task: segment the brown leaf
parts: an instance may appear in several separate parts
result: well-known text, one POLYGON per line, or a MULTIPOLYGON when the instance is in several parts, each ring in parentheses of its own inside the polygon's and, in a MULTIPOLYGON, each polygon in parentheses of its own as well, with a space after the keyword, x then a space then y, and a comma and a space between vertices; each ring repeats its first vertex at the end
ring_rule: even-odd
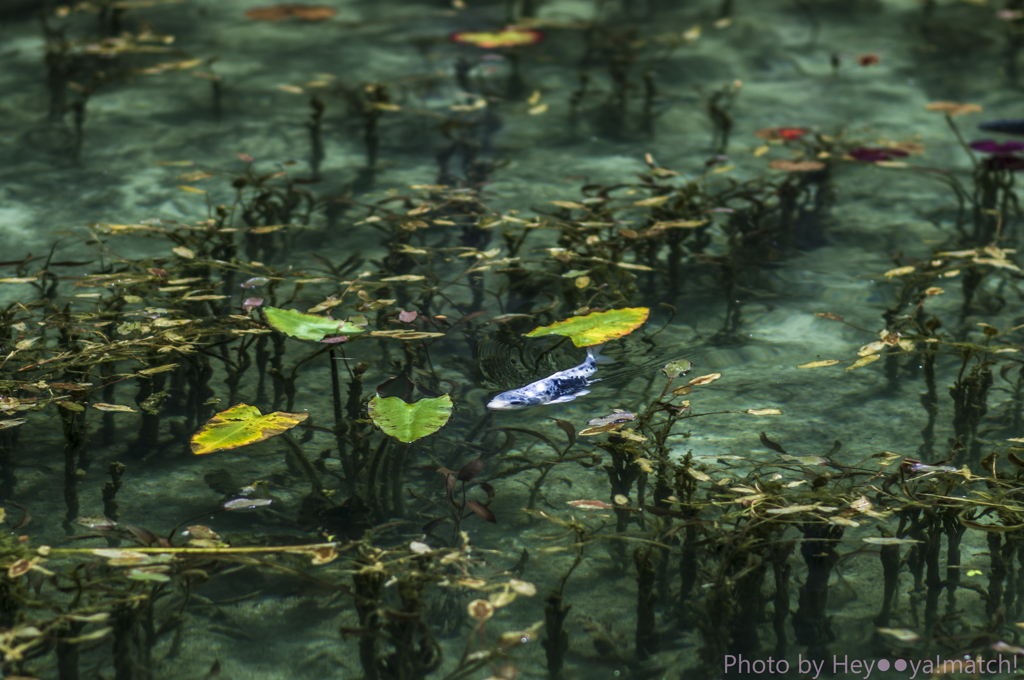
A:
POLYGON ((320 21, 328 19, 334 16, 337 10, 332 7, 321 5, 312 5, 288 3, 273 6, 253 8, 246 11, 245 15, 252 19, 264 21, 280 21, 293 17, 309 21, 320 21))
POLYGON ((769 168, 792 172, 810 172, 823 170, 826 166, 823 162, 810 160, 800 161, 795 161, 783 159, 777 159, 769 162, 769 168))
POLYGON ((131 533, 142 543, 148 546, 152 545, 158 541, 158 537, 154 533, 143 527, 137 525, 127 524, 118 525, 127 530, 131 533))
POLYGON ((765 433, 766 432, 760 432, 760 440, 762 444, 766 447, 775 451, 782 454, 786 454, 785 449, 779 444, 769 439, 765 433))
POLYGON ((478 457, 465 465, 459 472, 457 476, 458 481, 467 482, 471 481, 481 473, 483 469, 483 461, 478 457))
POLYGON ((957 116, 980 112, 983 110, 981 106, 975 104, 945 101, 938 101, 927 104, 924 109, 928 111, 939 112, 952 116, 957 116))
POLYGON ((495 515, 485 506, 477 501, 473 500, 468 500, 465 505, 476 514, 486 521, 493 523, 496 523, 495 515))
POLYGON ((579 436, 593 436, 607 432, 615 431, 620 429, 626 424, 623 422, 612 422, 597 426, 589 427, 579 432, 579 436))
POLYGON ((574 426, 566 420, 551 418, 558 426, 567 435, 570 447, 575 444, 576 438, 576 432, 574 426))

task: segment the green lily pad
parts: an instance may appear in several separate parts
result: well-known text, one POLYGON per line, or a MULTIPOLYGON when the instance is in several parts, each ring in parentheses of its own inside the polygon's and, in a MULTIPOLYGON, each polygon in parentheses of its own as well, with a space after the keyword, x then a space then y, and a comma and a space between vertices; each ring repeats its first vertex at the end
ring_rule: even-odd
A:
POLYGON ((661 369, 664 375, 672 380, 680 375, 688 374, 692 369, 692 365, 690 361, 684 359, 671 362, 661 369))
POLYGON ((350 335, 366 332, 365 328, 354 324, 349 321, 343 321, 331 319, 324 316, 304 313, 294 310, 288 310, 269 307, 263 307, 263 314, 268 324, 275 329, 288 335, 299 339, 319 342, 329 335, 350 335))
POLYGON ((267 439, 287 431, 305 420, 309 413, 299 413, 275 412, 265 415, 261 414, 258 408, 244 404, 239 404, 212 417, 191 439, 191 450, 197 455, 233 449, 267 439))
POLYGON ((555 334, 569 337, 577 347, 587 347, 625 336, 643 324, 648 318, 650 309, 641 307, 599 312, 574 317, 543 327, 539 327, 525 334, 528 338, 555 334))
POLYGON ((398 397, 373 397, 368 404, 368 411, 371 421, 386 434, 404 443, 410 443, 434 433, 443 427, 451 417, 453 406, 450 396, 446 394, 436 398, 428 398, 409 404, 398 397))

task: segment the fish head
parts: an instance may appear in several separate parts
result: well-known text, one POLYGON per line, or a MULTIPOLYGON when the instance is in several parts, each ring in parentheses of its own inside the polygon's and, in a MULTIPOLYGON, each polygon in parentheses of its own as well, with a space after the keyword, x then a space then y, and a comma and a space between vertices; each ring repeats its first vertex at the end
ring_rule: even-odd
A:
POLYGON ((487 408, 491 410, 515 410, 527 408, 541 403, 541 400, 535 396, 527 395, 517 390, 513 390, 496 395, 487 404, 487 408))

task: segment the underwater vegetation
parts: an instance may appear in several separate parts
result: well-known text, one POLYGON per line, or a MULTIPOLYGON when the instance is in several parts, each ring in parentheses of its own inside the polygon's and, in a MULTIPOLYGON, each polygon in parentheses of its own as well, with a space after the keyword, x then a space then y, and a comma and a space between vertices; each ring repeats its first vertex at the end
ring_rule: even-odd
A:
MULTIPOLYGON (((895 120, 884 135, 850 120, 826 127, 804 109, 752 113, 757 80, 722 74, 682 87, 673 70, 711 40, 758 41, 758 10, 739 3, 585 2, 586 17, 557 1, 450 2, 421 12, 414 32, 393 15, 353 21, 348 4, 230 5, 239 31, 343 31, 353 42, 404 39, 423 61, 400 75, 367 58, 356 73, 332 65, 265 89, 296 98, 281 129, 248 115, 257 100, 229 54, 158 31, 160 23, 188 32, 195 3, 95 1, 37 9, 42 81, 27 146, 66 171, 94 172, 105 147, 91 129, 107 92, 134 97, 187 80, 204 125, 260 126, 244 143, 195 155, 164 146, 136 165, 152 201, 64 225, 44 251, 21 248, 0 265, 0 673, 9 678, 341 677, 368 680, 512 680, 525 677, 666 679, 759 676, 770 656, 783 677, 813 676, 842 657, 915 665, 927 677, 1014 672, 1024 653, 1024 377, 1019 250, 1022 216, 1015 181, 1024 159, 1009 118, 980 123, 982 106, 932 96, 913 111, 937 122, 927 139, 895 120), (910 192, 917 226, 894 215, 859 224, 858 201, 888 185, 910 192), (678 153, 662 142, 682 109, 700 122, 699 152, 678 153), (512 189, 530 156, 573 155, 570 166, 539 164, 525 194, 512 189), (575 149, 599 139, 615 147, 616 162, 598 171, 575 149), (824 289, 838 278, 860 286, 852 297, 824 289)), ((818 44, 844 16, 874 16, 880 3, 794 2, 808 45, 785 68, 833 88, 885 69, 896 55, 867 43, 849 52, 818 44)), ((922 2, 908 10, 910 41, 922 52, 949 48, 953 28, 975 21, 1000 32, 1000 76, 1013 86, 1022 7, 922 2)))

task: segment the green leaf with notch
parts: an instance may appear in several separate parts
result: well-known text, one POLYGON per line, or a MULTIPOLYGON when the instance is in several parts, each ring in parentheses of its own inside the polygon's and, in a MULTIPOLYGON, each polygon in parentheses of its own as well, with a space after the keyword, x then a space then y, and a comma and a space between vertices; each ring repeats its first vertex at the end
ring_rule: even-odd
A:
POLYGON ((446 394, 436 398, 428 398, 409 404, 398 397, 387 397, 373 396, 368 405, 368 412, 371 420, 386 434, 404 443, 410 443, 434 433, 441 429, 451 417, 453 406, 450 396, 446 394))

